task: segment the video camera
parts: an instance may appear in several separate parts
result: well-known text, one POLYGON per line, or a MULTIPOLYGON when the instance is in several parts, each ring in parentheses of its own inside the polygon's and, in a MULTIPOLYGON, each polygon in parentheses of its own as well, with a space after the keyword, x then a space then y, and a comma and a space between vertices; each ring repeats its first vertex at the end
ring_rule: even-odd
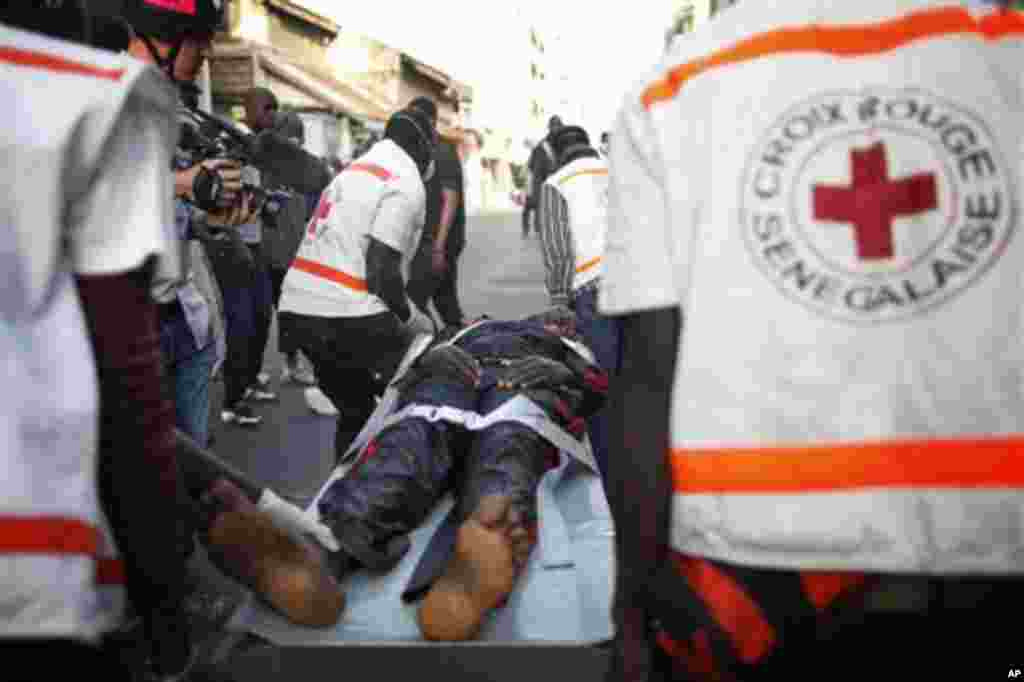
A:
MULTIPOLYGON (((244 131, 229 121, 207 113, 196 107, 190 106, 185 108, 179 147, 187 153, 189 166, 211 159, 228 159, 236 161, 242 166, 243 188, 257 205, 261 217, 273 219, 287 201, 297 195, 319 195, 332 179, 325 164, 297 144, 273 130, 252 134, 244 131), (265 182, 263 178, 273 178, 272 184, 265 182)), ((210 210, 216 207, 199 205, 202 209, 210 210)))

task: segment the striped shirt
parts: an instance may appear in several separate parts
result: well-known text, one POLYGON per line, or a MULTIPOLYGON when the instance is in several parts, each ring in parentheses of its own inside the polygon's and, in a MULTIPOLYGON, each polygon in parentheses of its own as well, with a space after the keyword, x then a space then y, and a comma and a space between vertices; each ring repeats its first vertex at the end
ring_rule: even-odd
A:
POLYGON ((575 257, 570 229, 568 205, 565 199, 552 185, 542 185, 540 197, 540 234, 546 273, 546 284, 552 305, 563 305, 567 307, 570 303, 575 262, 575 257))

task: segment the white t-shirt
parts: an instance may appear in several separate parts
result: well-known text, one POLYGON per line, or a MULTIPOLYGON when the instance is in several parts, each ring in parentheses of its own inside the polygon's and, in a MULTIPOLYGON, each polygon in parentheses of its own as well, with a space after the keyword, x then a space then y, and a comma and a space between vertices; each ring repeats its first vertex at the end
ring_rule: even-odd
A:
POLYGON ((405 273, 418 244, 425 220, 425 188, 416 164, 409 155, 390 139, 384 139, 340 173, 324 191, 295 258, 283 283, 280 310, 318 317, 349 317, 366 316, 388 311, 387 305, 378 297, 367 292, 365 258, 370 236, 402 253, 405 273))
POLYGON ((1005 463, 1024 443, 1022 264, 1019 203, 1024 196, 1024 21, 1020 14, 924 0, 865 0, 855 3, 798 0, 738 5, 699 32, 678 40, 654 74, 628 95, 613 135, 610 213, 600 304, 611 315, 678 306, 685 316, 672 404, 672 467, 675 477, 673 546, 680 551, 752 564, 793 567, 952 571, 1020 571, 1024 561, 1016 535, 1001 532, 1019 524, 1024 476, 1005 463))
POLYGON ((119 617, 116 601, 96 580, 115 553, 99 506, 97 481, 98 389, 93 355, 72 274, 101 275, 135 270, 153 255, 173 270, 174 245, 163 231, 171 221, 172 178, 170 170, 176 136, 175 93, 161 73, 131 58, 93 50, 0 25, 0 98, 12 112, 0 129, 2 206, 0 266, 5 282, 0 291, 0 381, 6 388, 0 409, 0 533, 8 540, 0 554, 0 636, 96 637, 119 617), (9 545, 21 539, 32 540, 32 549, 9 545))

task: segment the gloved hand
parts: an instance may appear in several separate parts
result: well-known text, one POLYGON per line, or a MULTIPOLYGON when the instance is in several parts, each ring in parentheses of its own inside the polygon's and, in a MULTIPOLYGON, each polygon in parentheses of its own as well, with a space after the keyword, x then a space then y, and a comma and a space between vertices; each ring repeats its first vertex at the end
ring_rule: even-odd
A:
POLYGON ((575 376, 570 369, 560 362, 541 356, 533 355, 514 361, 505 372, 498 384, 500 388, 508 390, 527 389, 539 387, 545 387, 558 388, 563 386, 575 376))
POLYGON ((315 538, 319 544, 333 552, 339 551, 340 546, 329 527, 319 521, 315 516, 280 498, 269 488, 263 490, 257 507, 264 511, 278 524, 282 527, 302 535, 307 534, 315 538))
POLYGON ((401 391, 427 377, 447 377, 463 383, 473 388, 478 387, 480 381, 482 370, 478 361, 462 348, 448 344, 443 344, 435 347, 422 356, 414 366, 400 379, 394 385, 401 391))
POLYGON ((461 348, 450 344, 445 344, 432 349, 421 358, 418 364, 420 370, 432 376, 444 376, 459 380, 474 388, 479 385, 482 369, 477 359, 461 348))
POLYGON ((434 335, 436 331, 433 320, 425 313, 414 304, 409 302, 410 317, 403 323, 403 327, 412 338, 418 335, 434 335))
POLYGON ((556 304, 543 313, 541 318, 545 326, 549 326, 555 328, 557 334, 569 337, 576 336, 576 316, 574 312, 565 305, 556 304))

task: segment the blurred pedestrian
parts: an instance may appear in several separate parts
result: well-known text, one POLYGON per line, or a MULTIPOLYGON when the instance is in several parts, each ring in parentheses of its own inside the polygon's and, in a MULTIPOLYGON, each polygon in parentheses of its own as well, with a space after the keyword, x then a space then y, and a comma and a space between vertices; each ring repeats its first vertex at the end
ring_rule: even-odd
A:
MULTIPOLYGON (((433 302, 445 326, 462 326, 464 316, 458 298, 458 260, 465 247, 466 219, 462 164, 454 147, 449 141, 440 140, 435 155, 436 173, 425 185, 427 196, 425 227, 419 248, 412 262, 407 290, 412 301, 429 314, 429 303, 433 302)), ((437 129, 437 105, 429 98, 421 97, 412 101, 409 106, 420 109, 431 119, 433 127, 437 129)))
POLYGON ((528 167, 530 178, 529 190, 522 216, 522 238, 528 238, 531 228, 538 230, 542 220, 541 209, 539 204, 542 186, 550 175, 557 167, 557 159, 550 143, 551 134, 565 125, 559 116, 552 116, 548 123, 548 133, 532 150, 528 160, 528 167))

